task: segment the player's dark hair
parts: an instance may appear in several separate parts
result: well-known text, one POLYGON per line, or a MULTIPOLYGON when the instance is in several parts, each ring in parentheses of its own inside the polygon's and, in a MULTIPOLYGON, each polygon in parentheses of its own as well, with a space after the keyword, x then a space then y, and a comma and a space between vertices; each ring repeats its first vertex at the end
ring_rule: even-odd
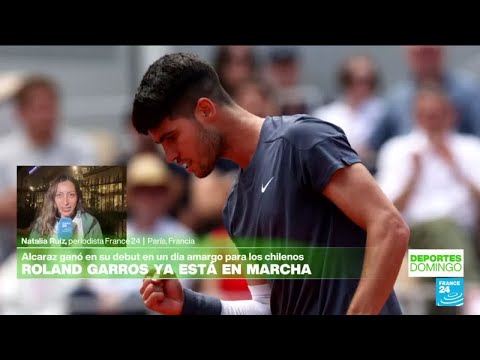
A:
POLYGON ((147 135, 149 130, 156 129, 166 117, 178 115, 192 116, 198 99, 202 97, 206 97, 219 104, 228 105, 234 102, 220 84, 218 76, 214 69, 208 62, 193 54, 176 53, 162 56, 149 67, 142 80, 134 99, 132 115, 133 125, 138 132, 147 135))

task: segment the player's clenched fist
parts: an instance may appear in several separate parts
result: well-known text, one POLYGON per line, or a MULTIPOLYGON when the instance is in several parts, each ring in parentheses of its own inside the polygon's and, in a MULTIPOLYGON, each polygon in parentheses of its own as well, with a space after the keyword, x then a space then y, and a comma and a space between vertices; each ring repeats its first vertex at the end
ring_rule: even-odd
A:
POLYGON ((182 311, 184 302, 182 285, 178 279, 144 279, 143 284, 140 290, 140 293, 143 299, 145 306, 151 310, 166 315, 179 315, 182 311))

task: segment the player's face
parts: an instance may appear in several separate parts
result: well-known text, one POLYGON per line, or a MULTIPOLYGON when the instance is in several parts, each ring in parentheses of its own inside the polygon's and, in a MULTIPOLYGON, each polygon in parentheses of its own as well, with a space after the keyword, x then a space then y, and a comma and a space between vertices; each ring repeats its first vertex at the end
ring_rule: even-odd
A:
POLYGON ((177 162, 177 164, 184 166, 187 171, 193 173, 200 178, 206 177, 212 172, 219 157, 221 145, 221 135, 213 128, 206 128, 199 122, 193 119, 184 116, 173 119, 165 119, 158 128, 150 131, 150 135, 155 142, 161 144, 165 152, 166 158, 168 162, 177 162))
POLYGON ((75 210, 77 203, 78 199, 78 195, 76 192, 75 185, 70 181, 59 182, 55 195, 55 203, 57 207, 59 213, 61 218, 71 217, 75 210))

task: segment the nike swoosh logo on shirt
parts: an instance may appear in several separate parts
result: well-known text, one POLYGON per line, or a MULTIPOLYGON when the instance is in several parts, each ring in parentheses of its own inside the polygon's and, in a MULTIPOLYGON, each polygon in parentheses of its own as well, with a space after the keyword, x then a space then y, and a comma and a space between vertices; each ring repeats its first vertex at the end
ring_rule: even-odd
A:
POLYGON ((272 177, 267 183, 264 187, 262 183, 262 186, 261 191, 263 194, 270 183, 273 179, 275 177, 272 177))

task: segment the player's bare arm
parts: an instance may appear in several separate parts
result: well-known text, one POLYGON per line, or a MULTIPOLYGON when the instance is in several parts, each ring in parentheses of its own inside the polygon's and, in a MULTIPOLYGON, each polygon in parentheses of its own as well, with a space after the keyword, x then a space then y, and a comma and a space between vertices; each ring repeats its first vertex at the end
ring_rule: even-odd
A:
POLYGON ((347 314, 378 314, 381 310, 393 289, 404 255, 408 247, 409 236, 409 229, 392 202, 385 196, 368 171, 363 165, 358 163, 337 171, 323 191, 324 195, 328 198, 354 222, 367 232, 367 239, 365 255, 361 278, 360 282, 349 307, 347 314))

